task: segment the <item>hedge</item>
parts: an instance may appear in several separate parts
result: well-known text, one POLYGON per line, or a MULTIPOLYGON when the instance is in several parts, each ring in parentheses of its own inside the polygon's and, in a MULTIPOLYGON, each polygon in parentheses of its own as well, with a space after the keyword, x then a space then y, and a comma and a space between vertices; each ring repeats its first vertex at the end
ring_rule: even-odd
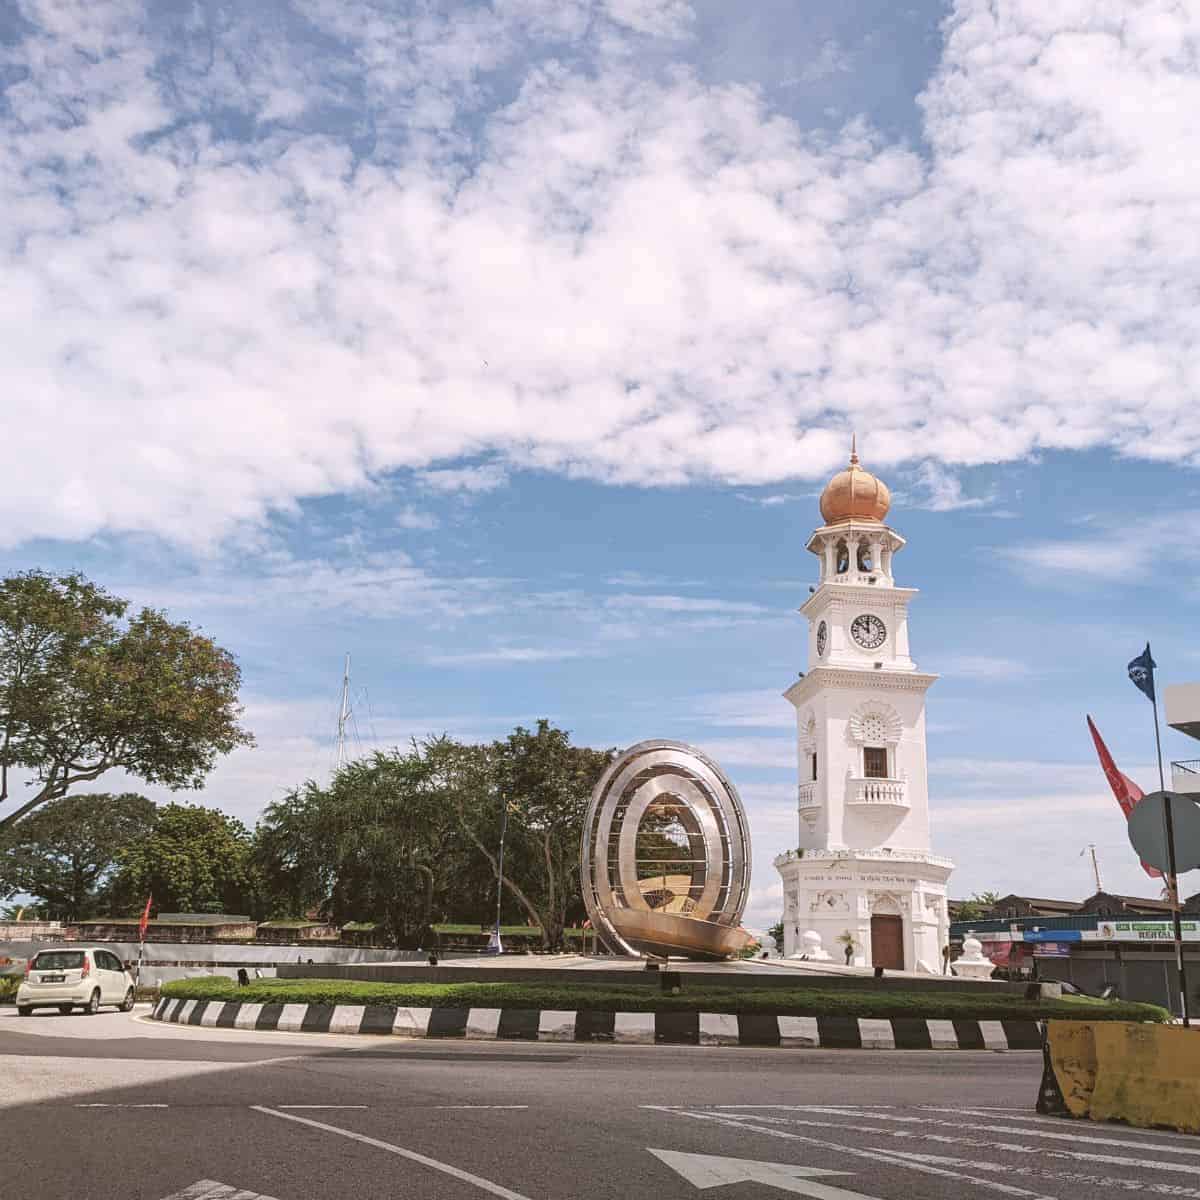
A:
POLYGON ((162 995, 169 998, 260 1003, 354 1004, 428 1008, 509 1008, 551 1010, 636 1011, 700 1011, 716 1013, 771 1013, 785 1015, 841 1015, 859 1017, 917 1017, 929 1019, 1043 1019, 1052 1018, 1162 1022, 1171 1019, 1165 1009, 1149 1004, 1069 997, 1058 1000, 1027 1000, 1021 995, 853 990, 814 987, 774 988, 687 987, 686 980, 679 995, 664 994, 657 986, 636 985, 618 986, 542 983, 379 983, 347 980, 258 979, 243 987, 223 976, 172 981, 163 986, 162 995))

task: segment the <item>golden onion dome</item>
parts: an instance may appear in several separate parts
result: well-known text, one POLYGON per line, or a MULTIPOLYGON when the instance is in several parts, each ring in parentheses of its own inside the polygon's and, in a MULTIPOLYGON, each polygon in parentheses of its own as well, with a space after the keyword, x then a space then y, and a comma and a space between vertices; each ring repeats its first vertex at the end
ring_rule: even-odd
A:
POLYGON ((851 520, 884 521, 890 507, 890 491, 885 483, 860 466, 854 442, 848 467, 834 475, 822 493, 820 499, 820 510, 825 523, 829 525, 851 520))

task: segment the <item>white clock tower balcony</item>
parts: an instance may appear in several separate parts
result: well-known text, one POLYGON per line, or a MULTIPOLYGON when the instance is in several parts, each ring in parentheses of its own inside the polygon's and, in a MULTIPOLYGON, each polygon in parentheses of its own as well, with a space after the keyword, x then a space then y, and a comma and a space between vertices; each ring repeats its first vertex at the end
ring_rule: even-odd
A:
POLYGON ((847 777, 846 804, 852 806, 859 806, 872 810, 907 811, 910 807, 907 795, 907 781, 903 778, 890 779, 870 777, 852 777, 847 777))

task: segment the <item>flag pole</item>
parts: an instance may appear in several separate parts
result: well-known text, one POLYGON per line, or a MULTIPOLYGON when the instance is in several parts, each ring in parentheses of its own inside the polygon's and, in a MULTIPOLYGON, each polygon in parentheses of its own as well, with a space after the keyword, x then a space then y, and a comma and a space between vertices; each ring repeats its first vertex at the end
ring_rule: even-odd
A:
POLYGON ((1184 959, 1179 892, 1178 888, 1171 794, 1165 789, 1165 782, 1156 694, 1152 694, 1158 768, 1160 780, 1160 789, 1164 794, 1165 831, 1168 861, 1168 871, 1167 880, 1173 920, 1173 933, 1181 1000, 1182 1019, 1184 1027, 1190 1027, 1190 1016, 1184 959))

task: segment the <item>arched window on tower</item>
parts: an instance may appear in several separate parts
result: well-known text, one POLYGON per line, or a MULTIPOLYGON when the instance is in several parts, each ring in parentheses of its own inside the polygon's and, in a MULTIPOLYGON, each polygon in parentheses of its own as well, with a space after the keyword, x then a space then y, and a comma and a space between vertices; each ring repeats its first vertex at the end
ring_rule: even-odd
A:
POLYGON ((849 568, 849 551, 846 541, 843 539, 838 541, 836 548, 836 572, 839 574, 846 573, 849 568))
POLYGON ((864 541, 860 541, 858 546, 857 559, 857 567, 860 572, 871 572, 874 568, 870 545, 864 541))

